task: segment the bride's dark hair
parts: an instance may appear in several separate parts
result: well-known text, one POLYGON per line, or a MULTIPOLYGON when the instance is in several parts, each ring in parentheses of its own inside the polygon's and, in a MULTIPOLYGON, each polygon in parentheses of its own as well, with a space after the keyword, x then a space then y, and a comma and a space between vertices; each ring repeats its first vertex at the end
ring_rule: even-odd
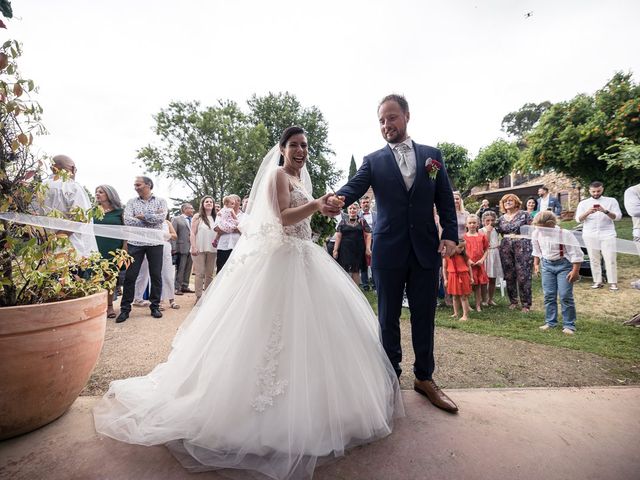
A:
MULTIPOLYGON (((279 146, 283 148, 286 146, 288 139, 294 135, 301 134, 306 134, 305 130, 301 127, 297 126, 291 126, 285 129, 280 138, 279 142, 279 146)), ((284 165, 284 158, 281 153, 278 164, 280 166, 284 165)))

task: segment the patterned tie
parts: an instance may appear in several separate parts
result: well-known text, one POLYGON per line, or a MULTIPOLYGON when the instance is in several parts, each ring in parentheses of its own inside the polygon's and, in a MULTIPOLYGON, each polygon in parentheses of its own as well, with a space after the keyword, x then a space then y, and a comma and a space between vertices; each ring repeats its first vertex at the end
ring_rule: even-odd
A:
POLYGON ((395 148, 398 153, 399 159, 399 167, 405 183, 407 190, 409 190, 413 183, 413 170, 410 165, 408 158, 408 154, 411 149, 409 146, 403 143, 399 143, 395 148))

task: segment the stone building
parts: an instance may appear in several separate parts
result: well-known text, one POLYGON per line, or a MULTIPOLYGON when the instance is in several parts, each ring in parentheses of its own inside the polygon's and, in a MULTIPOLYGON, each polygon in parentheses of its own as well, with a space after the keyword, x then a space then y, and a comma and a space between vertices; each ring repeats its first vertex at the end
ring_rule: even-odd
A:
POLYGON ((551 171, 540 174, 530 174, 522 175, 515 172, 481 186, 474 187, 471 191, 469 198, 480 201, 487 198, 492 206, 496 206, 504 194, 511 193, 517 195, 524 204, 528 197, 537 197, 539 188, 546 185, 551 195, 560 199, 564 218, 571 216, 580 200, 582 187, 577 180, 560 173, 551 171))

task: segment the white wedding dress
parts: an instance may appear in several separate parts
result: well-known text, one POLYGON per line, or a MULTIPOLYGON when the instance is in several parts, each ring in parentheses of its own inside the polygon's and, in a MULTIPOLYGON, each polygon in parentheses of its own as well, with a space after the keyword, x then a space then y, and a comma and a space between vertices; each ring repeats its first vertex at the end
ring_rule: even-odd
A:
MULTIPOLYGON (((119 440, 142 445, 167 444, 186 468, 196 471, 229 468, 254 470, 274 479, 310 478, 318 459, 343 455, 345 448, 372 441, 390 434, 394 417, 404 414, 397 378, 379 341, 379 324, 367 301, 350 278, 322 248, 312 242, 310 223, 308 219, 287 227, 271 222, 256 222, 243 235, 226 265, 177 333, 169 359, 146 376, 115 381, 94 410, 96 431, 119 440)), ((291 206, 302 205, 312 199, 298 183, 291 192, 291 206)), ((255 183, 251 201, 262 201, 254 197, 255 183)))

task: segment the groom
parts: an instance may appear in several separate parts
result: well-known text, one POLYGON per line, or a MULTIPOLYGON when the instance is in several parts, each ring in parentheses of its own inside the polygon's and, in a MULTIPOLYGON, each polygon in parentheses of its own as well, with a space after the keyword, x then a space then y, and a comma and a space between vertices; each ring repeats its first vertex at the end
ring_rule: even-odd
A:
POLYGON ((434 321, 442 256, 453 255, 458 240, 456 214, 451 187, 439 149, 414 143, 407 134, 407 126, 410 116, 408 104, 404 96, 387 95, 378 106, 378 116, 381 133, 387 143, 385 147, 366 156, 358 172, 336 195, 345 197, 345 205, 350 205, 364 195, 371 185, 374 191, 377 207, 377 223, 373 232, 372 273, 378 289, 378 314, 384 348, 398 376, 401 372, 400 363, 402 359, 400 326, 399 322, 404 290, 406 290, 410 308, 413 347, 415 355, 414 371, 415 377, 414 389, 426 397, 436 406, 449 412, 457 412, 457 406, 435 383, 432 378, 435 366, 434 357, 434 321), (434 204, 437 209, 443 231, 440 241, 434 218, 434 204))

